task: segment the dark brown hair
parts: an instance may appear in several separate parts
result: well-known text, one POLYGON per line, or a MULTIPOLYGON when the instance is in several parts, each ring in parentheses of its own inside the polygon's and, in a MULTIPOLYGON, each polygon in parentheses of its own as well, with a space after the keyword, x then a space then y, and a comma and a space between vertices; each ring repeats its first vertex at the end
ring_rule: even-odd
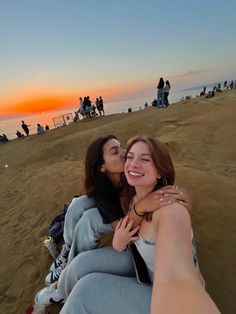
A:
POLYGON ((103 154, 103 148, 106 143, 111 139, 118 139, 113 135, 107 135, 98 138, 91 143, 88 148, 85 159, 85 176, 84 185, 85 191, 88 197, 93 197, 95 194, 97 190, 100 185, 110 181, 101 171, 100 169, 103 163, 104 163, 103 154))
MULTIPOLYGON (((137 136, 130 139, 127 144, 126 153, 126 157, 129 152, 131 148, 135 143, 139 142, 143 142, 147 144, 150 150, 151 157, 156 168, 161 177, 157 182, 154 189, 156 190, 160 188, 164 185, 173 185, 175 182, 175 170, 171 158, 167 149, 163 143, 156 139, 152 137, 146 136, 137 136)), ((135 194, 135 188, 126 184, 125 187, 125 207, 129 206, 132 199, 135 194)), ((150 215, 149 213, 145 215, 146 220, 150 221, 152 218, 152 212, 150 215)))

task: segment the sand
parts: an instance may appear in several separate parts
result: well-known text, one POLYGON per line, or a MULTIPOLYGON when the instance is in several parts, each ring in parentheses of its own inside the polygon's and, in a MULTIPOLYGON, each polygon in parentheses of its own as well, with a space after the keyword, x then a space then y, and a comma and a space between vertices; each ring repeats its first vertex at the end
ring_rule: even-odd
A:
MULTIPOLYGON (((0 192, 1 196, 0 213, 1 258, 0 263, 0 314, 23 313, 25 308, 31 303, 37 290, 44 286, 44 277, 52 260, 42 244, 46 228, 55 215, 63 209, 63 205, 75 195, 83 192, 82 184, 83 174, 83 160, 86 149, 91 140, 100 135, 113 133, 125 144, 128 138, 137 134, 145 134, 156 136, 167 144, 176 166, 177 184, 186 188, 192 196, 193 202, 192 221, 196 238, 201 269, 206 281, 207 290, 224 314, 232 314, 235 302, 236 273, 235 269, 236 261, 236 237, 235 233, 236 217, 235 209, 236 199, 235 192, 236 184, 236 139, 235 135, 236 121, 236 90, 221 93, 210 99, 200 97, 187 102, 173 105, 167 109, 158 110, 152 107, 137 112, 107 116, 84 121, 40 135, 31 136, 22 140, 13 140, 6 144, 0 144, 0 192)), ((50 313, 57 313, 59 308, 49 307, 50 313)))

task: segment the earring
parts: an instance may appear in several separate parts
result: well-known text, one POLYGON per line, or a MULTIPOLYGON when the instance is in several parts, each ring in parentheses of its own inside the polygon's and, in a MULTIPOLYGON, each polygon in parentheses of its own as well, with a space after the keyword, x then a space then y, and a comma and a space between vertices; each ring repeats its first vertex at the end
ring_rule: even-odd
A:
POLYGON ((162 178, 162 186, 167 186, 168 184, 168 182, 166 178, 162 178))

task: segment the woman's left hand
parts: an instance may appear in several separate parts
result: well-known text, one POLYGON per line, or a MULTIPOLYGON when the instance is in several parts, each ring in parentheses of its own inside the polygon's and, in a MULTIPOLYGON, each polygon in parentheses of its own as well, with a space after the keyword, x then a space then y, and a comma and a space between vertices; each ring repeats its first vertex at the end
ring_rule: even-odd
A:
POLYGON ((113 238, 112 245, 114 249, 120 252, 126 249, 129 243, 139 239, 139 237, 135 235, 139 229, 140 227, 139 225, 132 229, 132 227, 134 222, 131 218, 130 220, 128 215, 125 217, 119 220, 116 226, 113 238))

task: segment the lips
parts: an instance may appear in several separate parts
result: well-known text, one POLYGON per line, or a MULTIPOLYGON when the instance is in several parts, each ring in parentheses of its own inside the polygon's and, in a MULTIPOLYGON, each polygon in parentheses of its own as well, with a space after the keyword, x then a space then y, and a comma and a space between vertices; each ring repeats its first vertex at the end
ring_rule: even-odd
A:
POLYGON ((145 176, 141 173, 132 171, 128 171, 128 174, 133 177, 142 177, 145 176))

